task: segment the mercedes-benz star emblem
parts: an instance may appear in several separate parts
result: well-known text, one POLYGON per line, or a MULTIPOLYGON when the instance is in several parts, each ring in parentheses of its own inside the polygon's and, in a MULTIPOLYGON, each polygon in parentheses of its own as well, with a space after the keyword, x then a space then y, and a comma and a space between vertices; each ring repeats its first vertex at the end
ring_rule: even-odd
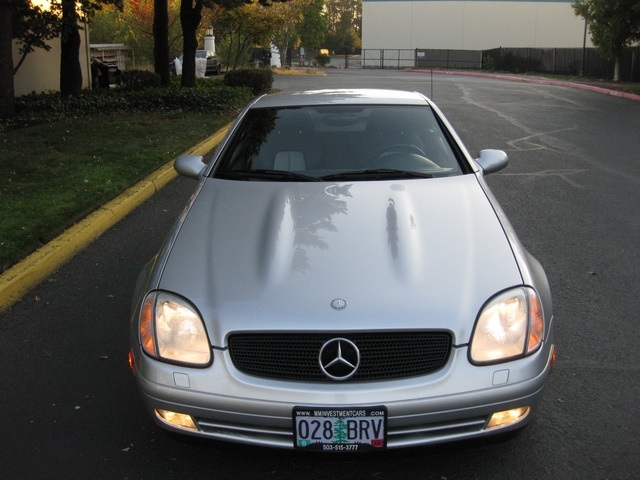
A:
POLYGON ((325 375, 332 380, 341 381, 348 379, 356 373, 360 363, 360 353, 358 347, 350 340, 343 338, 334 338, 324 343, 320 351, 319 358, 320 367, 325 375))
POLYGON ((347 306, 347 301, 341 298, 336 298, 332 300, 330 304, 333 309, 337 311, 339 311, 344 310, 347 306))

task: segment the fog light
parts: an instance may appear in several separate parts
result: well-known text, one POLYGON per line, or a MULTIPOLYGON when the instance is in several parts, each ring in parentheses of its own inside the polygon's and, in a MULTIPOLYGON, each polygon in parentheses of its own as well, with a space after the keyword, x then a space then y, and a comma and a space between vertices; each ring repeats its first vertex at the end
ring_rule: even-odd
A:
POLYGON ((528 406, 518 408, 494 413, 491 417, 487 425, 486 429, 490 429, 500 427, 502 427, 516 423, 520 421, 526 417, 530 411, 530 407, 528 406))
POLYGON ((169 411, 160 409, 156 409, 155 412, 158 418, 164 422, 172 426, 182 428, 193 430, 197 430, 195 423, 190 415, 169 411))

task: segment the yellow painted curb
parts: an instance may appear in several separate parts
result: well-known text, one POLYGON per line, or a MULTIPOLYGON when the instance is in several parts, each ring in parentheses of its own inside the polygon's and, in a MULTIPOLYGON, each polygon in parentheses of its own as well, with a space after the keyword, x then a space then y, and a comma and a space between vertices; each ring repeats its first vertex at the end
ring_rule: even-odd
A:
MULTIPOLYGON (((137 184, 130 188, 66 231, 8 270, 0 276, 0 313, 15 303, 26 293, 44 280, 61 266, 145 201, 156 193, 177 175, 172 161, 157 170, 137 184)), ((229 124, 186 153, 204 156, 220 143, 230 128, 229 124)))

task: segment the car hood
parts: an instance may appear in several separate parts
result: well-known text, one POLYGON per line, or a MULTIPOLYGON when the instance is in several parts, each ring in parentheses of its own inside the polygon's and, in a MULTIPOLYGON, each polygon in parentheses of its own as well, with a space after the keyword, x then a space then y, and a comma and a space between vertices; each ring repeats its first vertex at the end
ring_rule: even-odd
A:
POLYGON ((213 345, 225 346, 227 334, 234 331, 323 330, 337 331, 441 328, 452 332, 455 344, 468 342, 478 311, 491 296, 522 281, 512 250, 494 209, 474 174, 447 178, 341 183, 309 182, 253 182, 207 179, 199 191, 174 240, 158 288, 178 293, 193 302, 204 318, 213 345))

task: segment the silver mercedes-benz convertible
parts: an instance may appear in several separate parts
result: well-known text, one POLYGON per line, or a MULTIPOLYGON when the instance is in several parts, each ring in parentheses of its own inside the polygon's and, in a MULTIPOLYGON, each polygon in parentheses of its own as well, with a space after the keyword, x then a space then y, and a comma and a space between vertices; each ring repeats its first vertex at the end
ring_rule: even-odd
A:
POLYGON ((262 96, 242 112, 208 165, 198 156, 181 156, 174 163, 178 173, 199 180, 196 190, 157 256, 145 267, 137 283, 132 314, 130 363, 146 406, 158 425, 171 431, 229 442, 330 452, 365 451, 414 446, 497 435, 521 429, 535 413, 555 358, 552 305, 548 283, 542 267, 522 246, 483 177, 508 165, 505 152, 485 149, 474 160, 436 105, 419 93, 387 90, 324 90, 262 96))

